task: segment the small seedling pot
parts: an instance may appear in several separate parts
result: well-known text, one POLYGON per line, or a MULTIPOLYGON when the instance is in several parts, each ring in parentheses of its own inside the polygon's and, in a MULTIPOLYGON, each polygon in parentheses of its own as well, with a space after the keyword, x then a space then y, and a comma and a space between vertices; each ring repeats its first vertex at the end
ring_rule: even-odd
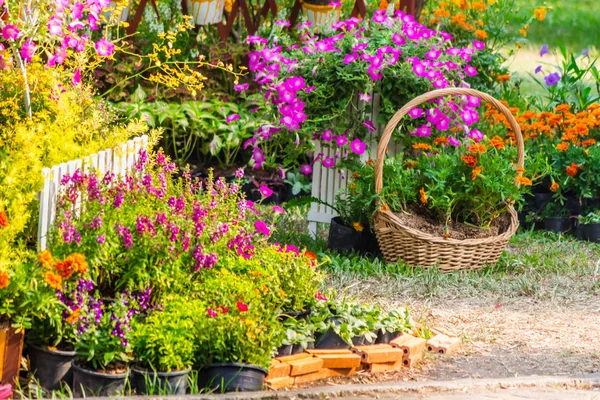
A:
POLYGON ((557 233, 562 233, 566 232, 570 230, 570 222, 569 218, 555 217, 549 217, 544 219, 544 228, 545 230, 557 233))
POLYGON ((142 395, 185 395, 188 387, 187 378, 191 370, 176 371, 168 372, 158 372, 150 371, 140 368, 133 367, 131 370, 131 383, 137 394, 142 395))
POLYGON ((256 365, 236 363, 217 363, 204 366, 198 373, 198 383, 200 388, 209 388, 219 393, 233 392, 258 391, 263 389, 264 381, 268 371, 256 365))
POLYGON ((600 223, 595 223, 597 224, 589 224, 583 225, 584 235, 585 240, 596 243, 600 243, 600 223))
POLYGON ((278 352, 277 356, 279 357, 291 355, 292 353, 293 347, 294 346, 290 344, 288 345, 283 345, 278 348, 278 352))
POLYGON ((384 332, 380 329, 378 332, 377 337, 375 343, 378 344, 388 344, 390 341, 395 339, 401 335, 401 332, 390 332, 382 333, 384 332))

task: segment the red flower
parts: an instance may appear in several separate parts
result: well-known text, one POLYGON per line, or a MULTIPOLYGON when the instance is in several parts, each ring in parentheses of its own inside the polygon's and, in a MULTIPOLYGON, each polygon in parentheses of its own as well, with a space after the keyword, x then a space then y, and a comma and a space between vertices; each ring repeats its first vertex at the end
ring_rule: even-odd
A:
POLYGON ((247 305, 243 303, 238 301, 236 305, 237 305, 237 307, 240 312, 244 312, 248 311, 248 307, 247 305))
POLYGON ((223 306, 217 306, 216 309, 221 311, 221 313, 226 314, 227 314, 229 310, 227 310, 229 309, 223 306))
POLYGON ((318 300, 323 301, 327 301, 327 298, 326 297, 322 295, 320 291, 318 291, 315 295, 314 297, 318 300))

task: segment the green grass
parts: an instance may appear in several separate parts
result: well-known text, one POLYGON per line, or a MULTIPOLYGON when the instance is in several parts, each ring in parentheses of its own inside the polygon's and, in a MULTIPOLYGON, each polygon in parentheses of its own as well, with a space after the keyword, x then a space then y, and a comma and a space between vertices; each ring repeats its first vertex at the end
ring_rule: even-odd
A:
MULTIPOLYGON (((516 0, 520 16, 524 15, 529 16, 533 15, 534 8, 544 5, 552 8, 548 13, 545 21, 533 23, 530 27, 527 37, 534 48, 546 43, 552 48, 562 44, 571 50, 577 52, 587 48, 600 45, 600 3, 596 0, 550 0, 544 1, 516 0)), ((515 25, 515 18, 511 22, 515 25)))

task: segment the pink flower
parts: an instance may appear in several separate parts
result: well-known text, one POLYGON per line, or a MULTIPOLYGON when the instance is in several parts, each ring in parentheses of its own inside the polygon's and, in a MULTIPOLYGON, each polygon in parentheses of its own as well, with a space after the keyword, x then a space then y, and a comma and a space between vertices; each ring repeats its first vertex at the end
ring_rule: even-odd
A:
POLYGON ((272 209, 275 213, 281 214, 285 214, 286 213, 284 209, 282 207, 275 205, 277 206, 273 206, 272 209))
POLYGON ((359 99, 362 101, 368 102, 369 101, 372 99, 372 96, 367 93, 362 93, 360 94, 359 95, 359 99))
POLYGON ((469 65, 465 65, 464 70, 467 75, 467 76, 472 77, 477 75, 478 74, 476 68, 469 65))
POLYGON ((481 41, 474 41, 473 44, 474 48, 478 50, 483 50, 485 47, 485 43, 481 41))
POLYGON ((95 48, 98 54, 99 55, 103 57, 108 57, 113 55, 114 53, 115 46, 111 42, 104 38, 102 38, 95 44, 95 48))
POLYGON ((2 30, 2 35, 5 40, 9 40, 13 41, 17 39, 19 35, 20 31, 15 26, 11 24, 7 24, 2 30))
POLYGON ((477 129, 472 129, 469 133, 469 137, 474 140, 474 141, 479 142, 484 139, 484 134, 480 131, 477 129))
POLYGON ((330 142, 332 141, 334 137, 333 135, 333 131, 329 129, 325 129, 321 135, 321 140, 325 141, 326 142, 330 142))
POLYGON ((320 301, 327 301, 328 299, 324 296, 322 295, 320 291, 319 291, 314 295, 315 299, 316 299, 320 301))
POLYGON ((210 308, 207 308, 207 313, 210 318, 213 318, 218 316, 218 315, 215 311, 210 308))
POLYGON ((323 159, 322 164, 323 166, 327 168, 330 168, 334 166, 335 164, 335 160, 332 158, 328 156, 327 156, 323 159))
POLYGON ((310 175, 312 172, 312 166, 308 164, 303 164, 300 170, 302 174, 306 175, 310 175))
POLYGON ((265 156, 263 151, 259 148, 255 147, 253 150, 253 154, 252 157, 255 162, 254 169, 260 169, 265 160, 265 156))
POLYGON ((355 52, 351 54, 346 54, 343 60, 343 63, 346 64, 352 63, 358 59, 358 53, 355 52))
POLYGON ((336 141, 336 145, 339 147, 341 147, 345 145, 348 141, 347 137, 345 135, 341 135, 337 137, 336 141))
POLYGON ((257 232, 266 236, 270 236, 270 229, 265 222, 258 220, 260 221, 256 221, 254 225, 257 232))
POLYGON ((329 5, 333 7, 341 7, 341 2, 330 2, 329 5))
POLYGON ((226 117, 226 122, 229 123, 230 123, 239 119, 240 119, 240 115, 236 113, 234 114, 232 114, 226 117))
POLYGON ((239 312, 244 312, 248 311, 248 306, 242 302, 238 301, 236 304, 237 307, 239 312))
POLYGON ((449 145, 450 144, 456 147, 460 146, 460 142, 454 137, 450 136, 448 138, 449 145))
POLYGON ((363 126, 367 128, 370 131, 368 132, 373 132, 377 129, 374 126, 373 122, 370 120, 365 120, 363 124, 363 126))
POLYGON ((247 90, 249 88, 249 84, 247 83, 243 83, 245 84, 240 84, 234 85, 234 90, 241 92, 247 90))
POLYGON ((273 194, 273 190, 268 187, 263 185, 259 189, 261 195, 267 198, 271 196, 273 194))
POLYGON ((421 77, 427 76, 426 75, 426 68, 424 64, 420 62, 417 62, 413 64, 413 70, 416 76, 421 77))
POLYGON ((55 36, 60 35, 63 33, 62 27, 62 23, 63 23, 61 19, 55 16, 53 16, 49 21, 48 25, 48 29, 50 34, 55 36))
POLYGON ((74 86, 78 86, 80 84, 81 80, 81 73, 80 69, 76 69, 73 76, 72 81, 72 82, 74 86))
POLYGON ((351 150, 357 155, 361 155, 365 152, 366 148, 366 143, 362 142, 360 139, 356 138, 357 139, 354 139, 350 145, 351 150))
POLYGON ((422 116, 423 114, 423 109, 419 108, 412 108, 408 113, 408 115, 414 119, 416 119, 422 116))
POLYGON ((403 46, 406 44, 406 40, 403 36, 396 32, 396 33, 393 34, 392 41, 398 46, 403 46))
POLYGON ((29 39, 24 43, 23 44, 21 50, 21 57, 28 62, 32 62, 32 58, 35 53, 36 49, 36 47, 34 43, 33 43, 31 39, 29 39))

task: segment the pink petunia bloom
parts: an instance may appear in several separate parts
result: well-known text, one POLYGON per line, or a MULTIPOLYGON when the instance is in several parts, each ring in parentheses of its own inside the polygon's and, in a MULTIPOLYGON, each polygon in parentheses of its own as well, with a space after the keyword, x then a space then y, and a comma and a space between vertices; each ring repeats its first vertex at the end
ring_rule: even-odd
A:
POLYGON ((303 164, 300 170, 302 174, 306 175, 310 175, 312 172, 312 166, 308 164, 303 164))
POLYGON ((95 47, 96 51, 100 56, 105 57, 113 56, 115 47, 114 44, 109 41, 105 38, 103 38, 96 42, 95 47))
POLYGON ((376 129, 372 121, 370 120, 365 120, 363 124, 363 126, 367 128, 369 131, 370 132, 375 132, 376 130, 376 129))
POLYGON ((331 167, 335 166, 335 160, 332 158, 328 156, 327 156, 323 159, 322 164, 323 166, 327 168, 331 168, 331 167))
POLYGON ((279 214, 284 214, 287 212, 281 207, 276 205, 272 207, 272 211, 279 214))
POLYGON ((21 57, 28 62, 32 62, 32 58, 34 55, 36 50, 36 46, 35 45, 31 39, 29 39, 22 45, 21 50, 21 57))
POLYGON ((207 313, 210 318, 213 318, 218 316, 218 315, 215 311, 210 308, 207 308, 207 313))
POLYGON ((236 304, 237 307, 239 312, 244 312, 248 311, 248 306, 242 302, 238 301, 236 304))
POLYGON ((238 84, 234 85, 234 90, 241 92, 247 90, 249 88, 249 84, 247 83, 243 83, 245 84, 238 84))
POLYGON ((360 139, 356 138, 357 139, 354 139, 350 145, 351 150, 356 154, 359 155, 363 155, 366 150, 366 143, 362 142, 360 139))
POLYGON ((473 47, 478 50, 483 50, 485 47, 485 43, 481 41, 473 41, 473 47))
POLYGON ((347 54, 346 54, 343 60, 344 65, 345 64, 349 64, 357 60, 359 55, 357 54, 359 53, 353 52, 355 53, 347 54))
POLYGON ((433 49, 428 52, 425 55, 429 60, 434 61, 438 59, 441 55, 441 50, 433 49))
POLYGON ((345 145, 348 141, 347 137, 345 135, 341 135, 337 137, 336 141, 336 145, 339 147, 341 147, 345 145))
POLYGON ((413 71, 417 77, 422 77, 426 76, 427 70, 426 72, 426 67, 423 63, 419 62, 415 62, 413 65, 413 71))
POLYGON ((265 160, 265 156, 263 151, 262 150, 258 148, 254 148, 252 157, 255 162, 254 169, 260 169, 265 160))
POLYGON ((477 142, 479 142, 484 139, 484 134, 480 131, 477 129, 472 129, 469 133, 469 137, 473 140, 477 142))
POLYGON ((61 35, 63 32, 62 26, 63 22, 59 17, 53 16, 49 21, 47 26, 48 26, 49 33, 54 36, 61 35))
POLYGON ((400 34, 396 32, 392 37, 392 41, 398 46, 403 46, 406 44, 406 40, 405 37, 400 34))
POLYGON ((6 40, 8 40, 13 41, 17 39, 20 33, 20 30, 15 27, 15 26, 11 24, 7 24, 2 30, 2 37, 6 40))
POLYGON ((77 68, 74 73, 72 80, 72 82, 74 86, 78 86, 80 84, 82 76, 81 77, 81 72, 79 68, 77 68))
POLYGON ((326 142, 330 142, 334 139, 333 132, 333 131, 329 129, 325 129, 321 135, 321 140, 322 140, 326 142))
POLYGON ((270 236, 270 230, 266 223, 262 221, 258 220, 259 221, 256 221, 254 225, 257 232, 264 235, 268 237, 270 236))
POLYGON ((456 147, 460 146, 460 142, 454 137, 450 136, 448 138, 448 143, 456 147))
POLYGON ((478 75, 477 70, 476 68, 469 65, 465 65, 464 70, 467 75, 467 76, 472 77, 478 75))
POLYGON ((423 114, 423 109, 419 108, 412 108, 408 113, 408 115, 414 119, 420 118, 423 114))
POLYGON ((226 117, 226 122, 229 123, 230 123, 239 119, 240 119, 240 115, 236 113, 234 114, 232 114, 226 117))
POLYGON ((360 93, 359 95, 359 99, 362 101, 368 102, 369 101, 372 99, 372 96, 367 93, 360 93))
POLYGON ((266 198, 270 197, 273 193, 273 190, 271 189, 267 186, 263 185, 264 186, 260 186, 259 190, 262 196, 263 196, 266 198))

